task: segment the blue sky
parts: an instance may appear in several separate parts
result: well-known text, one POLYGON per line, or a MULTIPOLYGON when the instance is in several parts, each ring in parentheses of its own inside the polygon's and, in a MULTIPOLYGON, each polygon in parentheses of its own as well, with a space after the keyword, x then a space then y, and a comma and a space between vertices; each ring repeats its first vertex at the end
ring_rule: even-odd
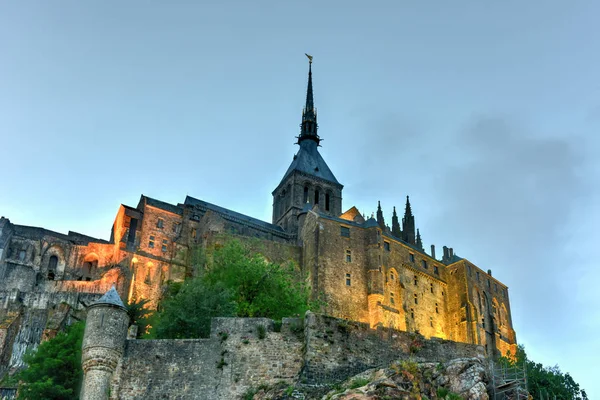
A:
POLYGON ((19 224, 41 226, 61 232, 72 230, 107 239, 119 203, 136 205, 141 193, 177 204, 190 195, 269 221, 272 191, 292 160, 305 92, 307 64, 304 52, 313 54, 315 95, 324 157, 344 187, 344 210, 354 205, 369 215, 380 200, 390 222, 392 206, 402 207, 408 193, 425 245, 448 246, 509 285, 516 336, 533 359, 548 365, 558 364, 586 389, 591 398, 600 397, 600 387, 595 376, 600 345, 600 314, 594 294, 600 274, 596 257, 600 235, 598 133, 600 126, 600 49, 597 1, 531 1, 476 2, 379 1, 375 5, 352 1, 253 2, 147 1, 37 1, 0 1, 0 143, 2 167, 0 214, 19 224))

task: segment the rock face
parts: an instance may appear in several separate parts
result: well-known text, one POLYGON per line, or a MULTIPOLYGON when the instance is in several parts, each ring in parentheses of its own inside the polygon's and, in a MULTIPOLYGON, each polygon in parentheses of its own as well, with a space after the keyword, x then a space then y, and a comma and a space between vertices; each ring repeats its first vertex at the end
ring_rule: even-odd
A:
POLYGON ((315 399, 328 400, 374 400, 397 399, 445 399, 488 400, 487 386, 488 378, 487 370, 481 358, 461 358, 442 363, 420 363, 404 360, 393 363, 389 368, 368 370, 349 379, 323 396, 318 396, 307 394, 303 391, 301 385, 297 387, 277 387, 269 390, 265 389, 259 391, 254 395, 253 400, 315 399))

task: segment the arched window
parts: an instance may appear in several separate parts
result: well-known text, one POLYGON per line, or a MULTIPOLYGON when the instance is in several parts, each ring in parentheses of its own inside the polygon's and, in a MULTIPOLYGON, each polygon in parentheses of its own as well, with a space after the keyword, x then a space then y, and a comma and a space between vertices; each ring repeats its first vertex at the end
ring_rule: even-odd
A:
POLYGON ((314 204, 319 204, 319 200, 320 194, 318 189, 315 190, 315 195, 314 204))
POLYGON ((306 186, 304 187, 303 204, 306 204, 308 201, 308 196, 309 190, 308 186, 306 186))
POLYGON ((328 193, 326 193, 325 200, 325 210, 328 211, 330 210, 330 194, 328 193))

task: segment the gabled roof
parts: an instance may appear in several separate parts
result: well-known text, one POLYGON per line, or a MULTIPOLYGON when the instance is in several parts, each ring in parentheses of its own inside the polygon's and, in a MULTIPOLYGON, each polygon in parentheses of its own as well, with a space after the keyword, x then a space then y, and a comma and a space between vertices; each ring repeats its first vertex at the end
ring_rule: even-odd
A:
POLYGON ((354 206, 339 216, 339 218, 350 221, 354 221, 359 223, 364 222, 364 219, 361 214, 359 210, 354 206), (358 216, 358 221, 357 219, 358 216))
POLYGON ((138 208, 142 211, 141 206, 144 201, 147 205, 161 209, 179 215, 183 215, 183 209, 177 206, 155 199, 142 195, 138 204, 138 208))
POLYGON ((288 169, 284 175, 280 184, 295 171, 314 176, 321 179, 340 185, 328 166, 318 151, 316 143, 309 141, 301 143, 300 149, 294 158, 288 169))
POLYGON ((198 206, 206 210, 214 211, 226 219, 228 219, 243 223, 278 232, 279 233, 286 233, 281 227, 240 213, 197 199, 187 195, 184 203, 185 205, 198 206))

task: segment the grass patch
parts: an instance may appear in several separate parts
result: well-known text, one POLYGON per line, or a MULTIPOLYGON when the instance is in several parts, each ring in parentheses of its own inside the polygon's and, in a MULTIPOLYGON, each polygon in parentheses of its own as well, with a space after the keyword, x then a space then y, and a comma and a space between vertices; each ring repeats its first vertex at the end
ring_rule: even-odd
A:
POLYGON ((350 385, 350 389, 355 389, 364 386, 369 383, 369 380, 365 378, 358 378, 354 380, 353 380, 350 385))

